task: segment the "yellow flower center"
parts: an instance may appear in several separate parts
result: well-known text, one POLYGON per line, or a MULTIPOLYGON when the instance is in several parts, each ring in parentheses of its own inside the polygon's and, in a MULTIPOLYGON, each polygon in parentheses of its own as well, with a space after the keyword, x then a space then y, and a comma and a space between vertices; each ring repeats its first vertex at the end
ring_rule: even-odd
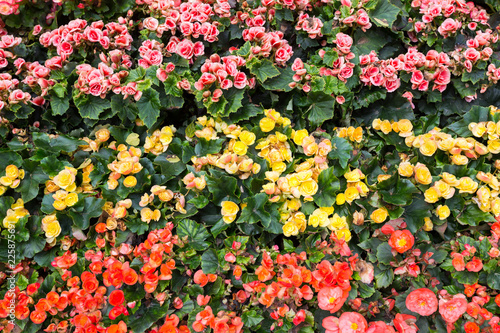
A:
POLYGON ((406 245, 407 243, 405 239, 399 239, 397 242, 398 246, 402 247, 406 245))
POLYGON ((351 325, 351 329, 355 330, 359 328, 358 327, 357 323, 352 323, 351 325))
POLYGON ((336 298, 334 297, 330 297, 329 300, 330 305, 331 304, 335 302, 336 298))

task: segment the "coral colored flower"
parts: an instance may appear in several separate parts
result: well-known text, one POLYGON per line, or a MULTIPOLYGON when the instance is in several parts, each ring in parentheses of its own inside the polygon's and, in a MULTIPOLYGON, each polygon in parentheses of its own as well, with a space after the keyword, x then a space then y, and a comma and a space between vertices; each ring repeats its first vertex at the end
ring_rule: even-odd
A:
POLYGON ((124 294, 122 290, 113 290, 110 294, 108 300, 110 304, 114 306, 118 306, 123 304, 125 300, 124 294))
POLYGON ((471 272, 480 272, 483 267, 483 265, 481 259, 475 257, 465 265, 466 269, 471 272))
POLYGON ((416 317, 409 315, 405 314, 401 314, 397 313, 395 317, 394 322, 394 326, 399 333, 415 333, 419 330, 418 329, 415 323, 416 321, 416 317))
POLYGON ((438 300, 434 292, 427 288, 421 288, 411 292, 406 299, 406 306, 410 311, 415 312, 423 316, 429 316, 438 310, 438 300))
POLYGON ((415 242, 414 237, 410 231, 408 230, 398 230, 393 233, 392 233, 391 237, 388 242, 391 247, 399 253, 403 253, 412 248, 415 242))
POLYGON ((321 309, 329 311, 332 313, 337 312, 343 305, 345 301, 344 294, 343 290, 339 287, 323 287, 318 293, 318 305, 321 309))
POLYGON ((464 271, 465 269, 465 264, 464 259, 462 254, 458 253, 452 253, 451 256, 453 258, 452 260, 452 264, 456 271, 464 271))
POLYGON ((326 332, 324 333, 338 333, 339 331, 339 320, 337 317, 331 316, 327 316, 329 317, 325 317, 322 321, 322 325, 324 329, 325 327, 326 332))
POLYGON ((294 325, 296 325, 296 326, 305 321, 306 317, 306 314, 304 310, 301 310, 297 312, 293 320, 294 325))
POLYGON ((344 312, 339 319, 339 328, 341 333, 362 333, 366 332, 368 325, 366 319, 360 314, 356 312, 344 312))
POLYGON ((198 270, 194 275, 193 279, 195 283, 203 287, 207 284, 209 279, 208 278, 206 274, 204 274, 202 270, 198 270))
POLYGON ((453 299, 448 301, 442 300, 439 301, 439 312, 445 321, 449 323, 454 323, 466 312, 467 308, 467 301, 464 294, 458 294, 454 295, 453 299))

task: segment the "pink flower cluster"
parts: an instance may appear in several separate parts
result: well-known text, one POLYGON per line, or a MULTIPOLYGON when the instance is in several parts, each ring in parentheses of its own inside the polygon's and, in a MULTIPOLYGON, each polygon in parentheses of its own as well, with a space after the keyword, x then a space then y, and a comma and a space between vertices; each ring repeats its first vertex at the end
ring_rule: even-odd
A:
POLYGON ((157 41, 151 40, 147 40, 143 42, 141 47, 139 47, 139 52, 142 59, 138 59, 138 65, 146 69, 153 65, 154 66, 158 66, 162 64, 163 58, 161 43, 157 41))
POLYGON ((302 30, 308 33, 309 34, 309 38, 314 39, 317 37, 321 37, 323 36, 321 32, 322 26, 323 28, 323 23, 320 19, 316 17, 312 17, 312 18, 306 13, 302 13, 299 17, 299 19, 295 28, 298 31, 302 30))
MULTIPOLYGON (((337 33, 335 42, 337 46, 334 50, 336 50, 338 54, 338 59, 333 62, 333 68, 331 69, 324 67, 320 68, 320 76, 334 76, 343 82, 344 82, 353 75, 354 64, 349 61, 354 58, 354 53, 352 53, 350 49, 353 45, 353 41, 351 37, 347 35, 342 33, 337 33)), ((320 49, 319 54, 322 59, 324 58, 326 52, 320 49)))
MULTIPOLYGON (((349 26, 356 24, 361 27, 362 30, 365 31, 371 28, 372 24, 367 13, 364 9, 360 9, 355 12, 355 8, 351 8, 352 5, 350 0, 342 0, 341 2, 343 7, 348 7, 351 15, 341 20, 342 24, 349 26)), ((335 14, 340 15, 340 10, 335 14)))
POLYGON ((165 22, 160 24, 156 17, 149 17, 144 20, 143 25, 146 29, 156 32, 157 36, 161 37, 165 32, 169 31, 172 35, 176 34, 178 28, 185 37, 189 37, 198 38, 203 35, 204 40, 208 42, 215 42, 219 33, 218 27, 218 21, 210 22, 210 18, 216 14, 220 17, 226 17, 230 15, 230 4, 226 1, 219 1, 213 6, 198 0, 176 4, 172 1, 145 1, 140 3, 147 3, 152 10, 160 17, 165 18, 165 22))
POLYGON ((466 20, 470 20, 468 26, 471 30, 475 30, 478 23, 482 24, 486 24, 489 19, 489 16, 485 10, 475 5, 472 1, 466 2, 463 0, 413 0, 411 4, 413 8, 418 9, 420 14, 422 14, 422 20, 414 23, 416 33, 421 32, 423 30, 433 30, 431 23, 435 21, 436 18, 447 18, 439 25, 438 32, 445 38, 453 34, 462 27, 462 23, 460 20, 451 18, 452 15, 456 13, 463 19, 463 14, 470 16, 465 18, 466 20))
POLYGON ((248 86, 253 87, 255 84, 255 78, 248 79, 246 74, 238 69, 247 62, 241 57, 232 55, 220 58, 216 53, 208 58, 201 68, 202 74, 200 78, 194 85, 196 89, 200 91, 209 89, 214 83, 218 89, 213 92, 213 98, 218 98, 223 93, 220 89, 227 90, 234 86, 236 89, 242 89, 248 86))
POLYGON ((87 21, 80 19, 76 19, 54 30, 43 33, 39 39, 40 43, 45 47, 56 47, 58 55, 65 61, 73 52, 74 47, 84 44, 88 44, 94 47, 97 42, 105 49, 113 48, 130 50, 133 39, 129 33, 126 25, 114 22, 109 23, 105 25, 102 21, 93 22, 88 26, 87 21))
POLYGON ((404 64, 399 59, 379 60, 375 52, 372 51, 369 55, 360 56, 360 64, 362 67, 362 72, 360 75, 360 80, 367 86, 380 86, 386 88, 388 92, 394 92, 400 85, 400 80, 397 75, 398 71, 402 69, 404 64))
POLYGON ((19 14, 18 10, 19 6, 19 3, 23 1, 21 0, 4 0, 0 1, 0 15, 4 15, 5 16, 13 14, 19 14))
POLYGON ((84 64, 76 66, 77 73, 79 77, 75 84, 75 88, 81 92, 86 94, 90 94, 94 96, 100 96, 101 98, 105 98, 108 92, 112 90, 115 94, 122 93, 121 80, 122 79, 129 75, 127 71, 122 71, 118 73, 114 73, 114 69, 103 63, 99 63, 98 68, 95 68, 88 64, 84 64))
POLYGON ((170 53, 177 54, 183 58, 190 60, 194 56, 198 57, 204 54, 204 44, 199 41, 194 43, 189 39, 183 39, 182 41, 176 37, 171 37, 169 42, 166 47, 166 51, 170 53))
POLYGON ((264 6, 269 7, 273 7, 273 8, 277 5, 281 5, 282 7, 294 10, 298 9, 299 10, 306 10, 311 8, 311 5, 309 0, 264 0, 260 2, 264 6))
POLYGON ((272 32, 266 32, 266 27, 253 27, 244 30, 242 34, 244 40, 256 43, 251 48, 251 56, 271 57, 273 54, 276 63, 284 65, 289 60, 293 54, 292 48, 284 38, 282 31, 272 32))
POLYGON ((3 49, 5 49, 12 48, 20 44, 22 40, 20 37, 14 37, 10 35, 5 35, 0 38, 0 68, 5 68, 8 64, 8 60, 6 59, 14 59, 15 55, 11 52, 3 49))
POLYGON ((13 64, 18 68, 18 72, 22 71, 23 69, 26 70, 26 75, 22 83, 28 85, 32 90, 41 89, 40 96, 34 99, 33 101, 36 105, 40 105, 44 104, 44 99, 40 98, 46 95, 52 86, 54 86, 56 82, 55 80, 49 78, 51 70, 45 66, 41 65, 37 62, 31 63, 26 63, 23 58, 18 58, 13 64))

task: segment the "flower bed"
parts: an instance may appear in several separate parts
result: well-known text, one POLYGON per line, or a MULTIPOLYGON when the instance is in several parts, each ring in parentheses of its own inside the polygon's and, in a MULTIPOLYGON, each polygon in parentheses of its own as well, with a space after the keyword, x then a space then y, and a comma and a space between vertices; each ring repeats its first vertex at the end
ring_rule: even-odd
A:
POLYGON ((181 1, 177 0, 9 1, 0 3, 0 271, 0 328, 6 332, 157 332, 325 332, 329 333, 426 332, 500 332, 500 110, 500 26, 498 1, 356 0, 181 1))

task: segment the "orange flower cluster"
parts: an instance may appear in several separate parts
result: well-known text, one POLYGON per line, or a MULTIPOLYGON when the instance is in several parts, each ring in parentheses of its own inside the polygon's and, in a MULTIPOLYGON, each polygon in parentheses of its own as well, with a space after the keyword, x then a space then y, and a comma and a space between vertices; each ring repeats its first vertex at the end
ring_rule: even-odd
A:
POLYGON ((145 292, 153 293, 156 289, 160 280, 163 281, 172 279, 172 270, 175 269, 175 261, 173 258, 173 245, 178 243, 177 236, 172 235, 173 224, 170 221, 165 228, 151 231, 146 241, 135 248, 133 253, 136 258, 140 258, 145 263, 140 270, 142 274, 139 278, 139 282, 144 285, 145 292))
MULTIPOLYGON (((324 260, 311 270, 302 265, 308 259, 305 252, 298 254, 294 253, 282 255, 278 254, 274 261, 267 252, 263 252, 261 265, 255 270, 258 280, 244 284, 244 296, 239 291, 237 298, 244 303, 249 296, 252 304, 257 302, 272 310, 271 317, 278 321, 278 326, 283 325, 283 318, 291 315, 292 311, 289 306, 292 302, 295 307, 301 307, 303 300, 311 300, 317 291, 319 307, 324 310, 329 310, 333 313, 337 311, 344 305, 351 289, 350 282, 353 272, 349 263, 337 261, 333 265, 328 261, 324 260), (270 280, 269 284, 263 283, 270 280)), ((297 314, 300 318, 294 321, 295 326, 299 324, 305 319, 305 313, 297 314)))
POLYGON ((236 316, 236 312, 230 312, 220 311, 215 317, 210 306, 206 306, 205 309, 200 312, 196 315, 196 319, 192 325, 194 331, 198 332, 202 332, 208 327, 214 330, 214 333, 224 333, 228 332, 235 333, 240 333, 242 330, 244 324, 240 317, 236 316))

